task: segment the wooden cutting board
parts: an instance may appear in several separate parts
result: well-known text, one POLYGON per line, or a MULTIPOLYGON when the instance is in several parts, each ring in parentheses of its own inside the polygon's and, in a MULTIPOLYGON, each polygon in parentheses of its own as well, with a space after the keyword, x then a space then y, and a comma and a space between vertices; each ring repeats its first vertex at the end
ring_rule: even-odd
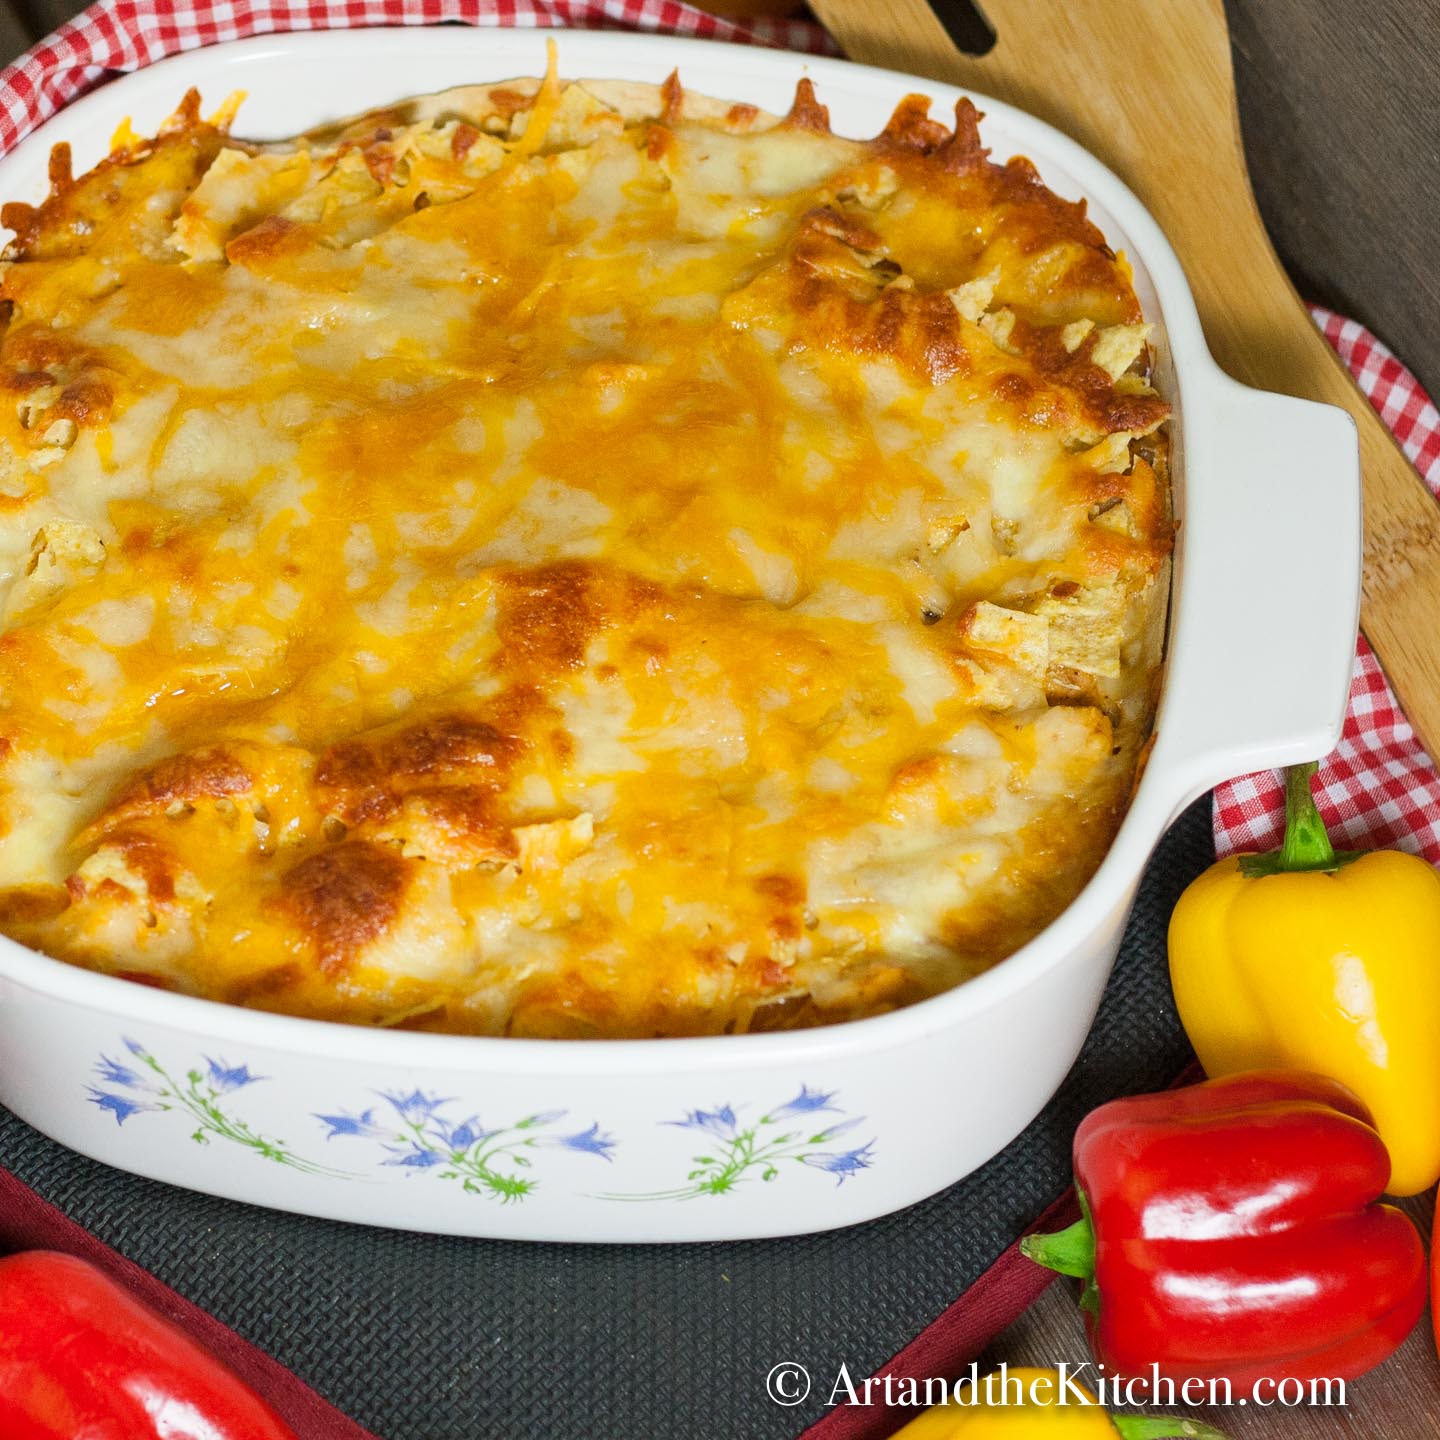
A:
MULTIPOLYGON (((1144 5, 1105 0, 982 0, 997 41, 983 57, 962 53, 926 0, 811 0, 812 7, 851 58, 982 92, 1021 107, 1068 133, 1127 181, 1164 229, 1185 267, 1212 352, 1223 368, 1245 384, 1338 405, 1352 413, 1360 430, 1365 526, 1362 626, 1428 753, 1440 758, 1440 508, 1314 325, 1273 251, 1251 192, 1239 130, 1228 31, 1221 0, 1150 0, 1144 5)), ((935 0, 952 10, 964 0, 935 0)))

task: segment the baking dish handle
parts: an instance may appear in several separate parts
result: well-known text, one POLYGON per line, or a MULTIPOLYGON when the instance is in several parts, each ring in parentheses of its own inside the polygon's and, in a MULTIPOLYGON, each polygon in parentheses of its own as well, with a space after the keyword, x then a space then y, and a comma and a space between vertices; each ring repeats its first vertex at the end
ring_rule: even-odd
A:
POLYGON ((1215 784, 1240 775, 1324 756, 1339 739, 1348 700, 1359 611, 1361 562, 1360 470, 1357 431, 1351 415, 1335 407, 1243 387, 1216 369, 1199 396, 1186 396, 1181 463, 1184 483, 1170 642, 1172 660, 1157 726, 1154 764, 1183 779, 1183 805, 1215 784))

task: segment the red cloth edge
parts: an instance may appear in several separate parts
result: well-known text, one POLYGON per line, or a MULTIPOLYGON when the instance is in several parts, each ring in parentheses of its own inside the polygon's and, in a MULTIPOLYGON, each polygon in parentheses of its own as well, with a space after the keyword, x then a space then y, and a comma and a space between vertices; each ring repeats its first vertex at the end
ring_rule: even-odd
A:
POLYGON ((34 1192, 13 1175, 0 1168, 0 1251, 47 1250, 64 1252, 92 1264, 212 1352, 276 1410, 303 1440, 379 1440, 376 1436, 337 1410, 287 1368, 134 1262, 121 1255, 34 1192))
MULTIPOLYGON (((908 1378, 921 1382, 931 1378, 955 1379, 1059 1277, 1021 1255, 1018 1237, 985 1272, 936 1318, 874 1374, 882 1381, 892 1376, 897 1383, 908 1378)), ((836 1407, 803 1432, 797 1440, 882 1440, 918 1414, 914 1408, 881 1404, 869 1406, 846 1404, 836 1407)), ((1079 1208, 1073 1188, 1056 1201, 1023 1233, 1058 1230, 1079 1219, 1079 1208)))

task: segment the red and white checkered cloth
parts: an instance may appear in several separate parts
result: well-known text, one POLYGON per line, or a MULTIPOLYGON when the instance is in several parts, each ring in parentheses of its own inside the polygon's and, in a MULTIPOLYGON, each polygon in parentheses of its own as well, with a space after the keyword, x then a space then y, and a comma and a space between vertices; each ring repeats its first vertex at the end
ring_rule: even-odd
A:
MULTIPOLYGON (((136 70, 173 53, 259 33, 457 22, 480 26, 562 26, 656 31, 833 54, 839 50, 821 27, 807 20, 760 21, 749 24, 721 20, 678 0, 217 0, 100 0, 0 73, 0 155, 47 118, 112 72, 136 70)), ((1440 777, 1416 739, 1363 637, 1356 656, 1349 711, 1340 747, 1321 767, 1316 797, 1334 838, 1343 847, 1398 846, 1440 863, 1440 777)), ((1413 375, 1361 325, 1315 306, 1313 316, 1433 491, 1440 493, 1440 415, 1413 375)), ((1282 793, 1279 774, 1267 772, 1224 784, 1215 795, 1215 837, 1218 853, 1274 847, 1280 841, 1282 793)))
POLYGON ((44 120, 113 71, 134 71, 175 53, 256 34, 453 22, 478 26, 559 27, 652 31, 832 54, 840 52, 823 28, 808 20, 760 20, 750 23, 726 21, 677 0, 215 0, 99 0, 0 73, 0 155, 44 120))

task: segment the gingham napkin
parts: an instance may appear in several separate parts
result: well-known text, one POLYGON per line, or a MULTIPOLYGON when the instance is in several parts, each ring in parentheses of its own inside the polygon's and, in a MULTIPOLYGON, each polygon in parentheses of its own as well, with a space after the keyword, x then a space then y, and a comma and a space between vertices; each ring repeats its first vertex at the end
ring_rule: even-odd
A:
POLYGON ((255 34, 454 22, 478 26, 563 27, 651 31, 833 54, 839 51, 821 26, 806 20, 726 21, 675 0, 215 0, 99 0, 0 73, 0 154, 110 71, 134 71, 169 55, 255 34))
MULTIPOLYGON (((678 0, 219 0, 100 0, 0 73, 0 155, 47 118, 110 72, 135 70, 173 53, 259 33, 453 22, 484 26, 563 26, 657 31, 823 53, 839 53, 821 27, 806 20, 759 21, 747 24, 718 19, 678 0)), ((1349 710, 1340 747, 1321 767, 1317 792, 1323 817, 1344 847, 1399 846, 1440 864, 1440 776, 1415 737, 1364 638, 1357 649, 1349 710)), ((1361 325, 1315 306, 1312 315, 1432 489, 1440 494, 1440 415, 1413 375, 1361 325)), ((1269 771, 1224 784, 1215 793, 1214 821, 1217 852, 1271 848, 1279 842, 1282 796, 1279 774, 1269 771)))

